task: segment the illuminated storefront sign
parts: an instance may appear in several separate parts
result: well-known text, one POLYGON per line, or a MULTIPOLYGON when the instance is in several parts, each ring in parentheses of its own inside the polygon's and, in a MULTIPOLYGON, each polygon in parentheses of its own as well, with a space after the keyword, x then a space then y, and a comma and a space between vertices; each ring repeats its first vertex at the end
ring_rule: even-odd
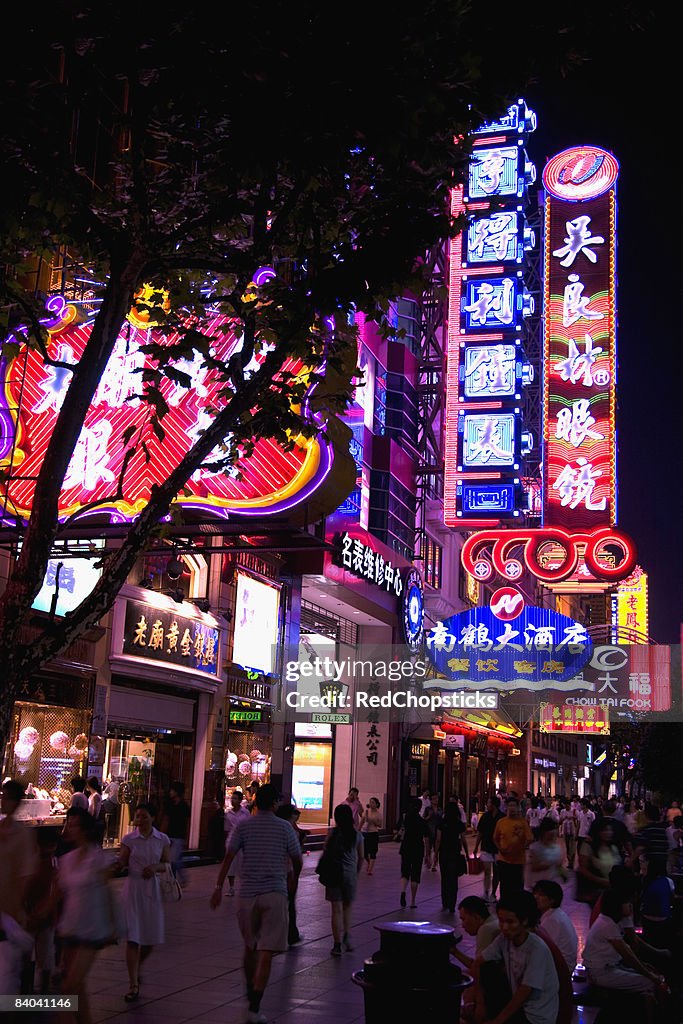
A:
POLYGON ((229 722, 261 722, 263 715, 263 711, 259 709, 257 710, 230 710, 229 715, 229 722))
POLYGON ((555 156, 544 169, 543 181, 546 188, 544 294, 545 351, 544 366, 544 525, 586 530, 616 522, 615 426, 616 376, 616 237, 615 233, 617 162, 611 155, 594 147, 577 147, 555 156))
POLYGON ((531 436, 523 431, 521 401, 523 388, 533 380, 533 370, 525 360, 523 349, 527 318, 534 312, 534 302, 525 286, 525 266, 536 237, 527 225, 524 212, 529 185, 535 180, 535 169, 529 162, 523 145, 536 124, 535 116, 521 99, 498 121, 483 125, 474 135, 467 186, 451 190, 451 212, 454 217, 467 216, 467 228, 450 242, 445 424, 444 437, 444 515, 446 524, 465 528, 519 517, 522 498, 521 479, 516 475, 531 436))
POLYGON ((591 657, 592 642, 583 625, 549 609, 524 606, 514 618, 501 618, 492 608, 474 608, 437 623, 427 634, 426 647, 428 658, 440 674, 463 687, 527 688, 550 689, 574 677, 591 657))
POLYGON ((620 583, 612 598, 612 624, 616 631, 616 639, 623 642, 628 641, 634 643, 645 642, 648 635, 648 575, 638 566, 632 575, 627 579, 620 583))
POLYGON ((142 601, 126 600, 122 655, 147 659, 162 663, 167 666, 176 665, 216 676, 220 665, 219 630, 212 625, 189 617, 171 608, 157 607, 142 601))
POLYGON ((581 558, 595 579, 610 582, 618 582, 631 574, 636 564, 636 551, 631 539, 616 529, 602 526, 589 533, 570 532, 557 528, 518 530, 481 530, 467 538, 461 550, 461 563, 466 572, 483 582, 490 580, 496 573, 508 580, 517 581, 526 570, 545 583, 555 583, 569 578, 577 569, 581 558), (549 560, 544 556, 547 545, 553 549, 553 557, 549 560))
MULTIPOLYGON (((87 515, 108 514, 113 522, 132 521, 148 501, 153 486, 166 479, 211 422, 210 406, 222 404, 219 395, 225 386, 199 353, 174 362, 172 367, 191 382, 189 388, 165 376, 158 387, 169 411, 161 423, 165 434, 162 440, 150 429, 148 405, 135 396, 141 391, 141 372, 152 363, 143 348, 153 342, 167 345, 178 339, 125 323, 97 390, 65 477, 57 514, 62 521, 87 505, 98 503, 87 515), (130 460, 125 462, 128 438, 139 435, 143 440, 130 460), (116 494, 123 469, 123 498, 116 494)), ((249 458, 237 464, 236 471, 202 468, 192 475, 176 505, 224 518, 233 513, 260 516, 285 512, 317 493, 330 474, 335 454, 329 441, 299 439, 290 452, 269 440, 259 440, 249 458)), ((36 479, 71 377, 70 370, 45 364, 37 349, 27 352, 24 375, 17 372, 24 355, 14 362, 0 361, 0 465, 13 464, 5 487, 6 522, 30 515, 36 479)), ((85 348, 93 325, 73 326, 64 315, 49 336, 48 351, 52 358, 69 363, 77 363, 85 348)), ((226 327, 228 320, 219 316, 206 324, 205 333, 212 338, 212 357, 225 362, 238 351, 242 341, 226 327)), ((302 362, 289 360, 284 370, 300 374, 304 369, 302 362)), ((254 372, 264 354, 258 355, 244 372, 254 372)))
POLYGON ((400 569, 387 560, 358 537, 354 537, 346 532, 336 536, 336 549, 333 556, 334 562, 355 575, 365 579, 388 592, 400 597, 404 587, 400 569))
POLYGON ((608 735, 610 730, 609 721, 609 707, 599 705, 595 706, 580 707, 572 704, 564 703, 560 704, 541 704, 539 719, 539 728, 542 733, 564 733, 608 735))

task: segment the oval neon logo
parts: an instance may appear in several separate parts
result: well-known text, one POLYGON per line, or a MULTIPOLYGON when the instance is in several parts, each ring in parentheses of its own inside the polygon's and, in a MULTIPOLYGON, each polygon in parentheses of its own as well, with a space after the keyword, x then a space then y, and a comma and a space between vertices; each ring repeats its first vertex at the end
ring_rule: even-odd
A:
POLYGON ((613 155, 597 147, 589 146, 571 147, 551 159, 543 171, 543 183, 547 192, 557 198, 569 201, 582 201, 598 197, 615 185, 619 171, 619 163, 613 155))

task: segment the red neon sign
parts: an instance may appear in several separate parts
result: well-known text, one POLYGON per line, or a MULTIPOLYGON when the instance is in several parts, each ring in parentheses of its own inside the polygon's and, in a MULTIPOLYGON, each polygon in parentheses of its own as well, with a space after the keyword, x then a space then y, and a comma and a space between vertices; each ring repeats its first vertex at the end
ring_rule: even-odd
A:
POLYGON ((581 553, 593 577, 610 582, 616 582, 630 576, 636 564, 636 553, 634 544, 626 535, 611 527, 601 527, 589 533, 571 532, 558 528, 545 528, 533 530, 485 530, 472 534, 465 542, 461 551, 461 562, 467 573, 484 582, 492 578, 495 571, 504 578, 514 581, 520 579, 526 569, 544 583, 559 582, 569 577, 576 570, 581 553), (553 565, 543 564, 542 547, 550 543, 554 545, 553 565), (612 560, 600 556, 608 546, 619 550, 622 556, 618 565, 612 560), (564 552, 564 557, 557 558, 558 547, 564 552), (516 553, 521 547, 521 554, 516 553))
MULTIPOLYGON (((84 516, 108 514, 112 521, 130 521, 142 510, 155 483, 164 481, 212 420, 208 408, 219 403, 219 394, 225 386, 214 371, 203 366, 201 355, 173 364, 193 380, 188 389, 166 379, 160 387, 170 411, 163 420, 165 438, 161 442, 150 429, 148 404, 136 398, 149 357, 140 348, 151 340, 165 342, 156 331, 125 324, 85 419, 83 430, 67 472, 59 503, 59 519, 64 520, 89 503, 102 502, 84 516), (139 429, 150 458, 140 445, 125 472, 123 499, 112 500, 125 455, 124 432, 139 429)), ((260 440, 249 458, 238 464, 240 479, 233 473, 202 468, 186 483, 187 494, 177 499, 177 505, 222 518, 231 513, 260 516, 281 513, 306 500, 323 484, 331 469, 334 451, 326 441, 301 439, 290 452, 270 440, 260 440)), ((0 465, 12 465, 5 483, 7 524, 30 515, 35 483, 70 377, 70 371, 47 366, 34 349, 27 354, 25 375, 23 353, 8 366, 0 360, 0 426, 0 465)), ((92 325, 68 326, 55 328, 50 337, 49 352, 53 358, 76 363, 85 348, 92 325)), ((205 333, 213 338, 213 356, 226 362, 241 342, 231 331, 221 332, 228 319, 219 316, 207 324, 205 333)), ((290 361, 283 367, 293 373, 305 372, 301 361, 290 361)))

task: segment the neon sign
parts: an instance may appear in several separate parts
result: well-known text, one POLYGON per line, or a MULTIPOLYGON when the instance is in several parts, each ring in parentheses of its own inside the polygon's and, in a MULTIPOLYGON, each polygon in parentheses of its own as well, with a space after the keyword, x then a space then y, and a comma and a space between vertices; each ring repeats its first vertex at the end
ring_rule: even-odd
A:
POLYGON ((527 225, 523 211, 528 185, 535 180, 535 169, 526 156, 523 142, 536 125, 536 116, 521 99, 499 120, 482 125, 474 134, 467 187, 456 186, 451 193, 452 217, 467 215, 467 230, 450 241, 445 420, 444 424, 444 516, 446 525, 466 528, 520 516, 521 481, 517 475, 529 435, 524 436, 519 405, 523 388, 533 380, 533 371, 524 358, 525 320, 534 312, 534 301, 525 286, 523 265, 535 243, 534 233, 527 225))
MULTIPOLYGON (((142 330, 129 323, 123 327, 89 410, 64 481, 59 503, 60 521, 79 511, 85 504, 98 503, 87 515, 108 515, 113 522, 131 521, 144 507, 154 485, 165 480, 212 420, 209 407, 219 405, 224 383, 197 352, 173 365, 192 381, 188 388, 168 378, 159 386, 169 411, 163 420, 165 437, 162 441, 149 429, 147 404, 135 396, 141 391, 141 372, 151 364, 142 348, 152 341, 163 345, 166 339, 154 330, 142 330), (126 468, 122 499, 112 499, 123 466, 127 446, 123 437, 140 432, 147 450, 141 444, 126 468)), ((202 467, 193 474, 175 505, 224 518, 233 513, 262 516, 281 513, 307 500, 320 489, 330 473, 335 455, 331 444, 323 439, 298 438, 292 450, 287 452, 272 440, 260 440, 249 458, 237 464, 239 472, 202 467)), ((6 523, 29 517, 36 479, 72 373, 67 369, 45 365, 38 351, 28 350, 23 378, 12 369, 19 364, 0 361, 0 424, 0 467, 14 461, 6 482, 6 523)), ((87 343, 92 325, 72 326, 64 312, 48 338, 50 357, 77 363, 87 343)), ((218 316, 207 323, 205 333, 212 338, 212 354, 224 363, 241 347, 241 340, 228 328, 228 319, 218 316)), ((289 360, 283 369, 296 375, 306 371, 302 362, 289 360)), ((256 370, 263 353, 244 369, 247 374, 256 370)), ((314 417, 306 402, 304 412, 314 417)), ((216 450, 216 458, 226 453, 216 450)))
POLYGON ((636 563, 636 552, 632 541, 626 535, 611 527, 598 528, 590 533, 570 532, 557 527, 536 529, 482 530, 467 538, 461 550, 461 560, 464 570, 482 582, 490 580, 496 573, 510 581, 519 580, 526 569, 544 583, 559 582, 569 577, 576 570, 581 554, 586 565, 596 579, 614 582, 624 579, 632 573, 636 563), (550 564, 542 557, 543 547, 553 545, 553 559, 550 564), (614 556, 615 549, 619 557, 614 556))
POLYGON ((523 601, 516 603, 517 614, 503 619, 491 608, 474 608, 437 623, 427 634, 426 643, 427 656, 439 673, 459 686, 482 686, 500 688, 551 688, 573 678, 591 658, 592 642, 583 625, 550 609, 525 606, 523 601))
POLYGON ((578 147, 555 156, 546 167, 543 179, 548 191, 545 219, 544 495, 544 526, 584 530, 616 522, 616 452, 615 437, 616 369, 615 234, 617 161, 609 154, 594 147, 578 147))

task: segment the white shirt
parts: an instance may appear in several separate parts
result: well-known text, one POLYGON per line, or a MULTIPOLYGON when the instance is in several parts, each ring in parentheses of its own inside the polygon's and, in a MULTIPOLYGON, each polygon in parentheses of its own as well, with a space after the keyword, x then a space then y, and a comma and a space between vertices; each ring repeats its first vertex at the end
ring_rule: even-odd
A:
POLYGON ((590 810, 585 810, 581 809, 578 813, 579 830, 577 835, 581 838, 588 838, 591 825, 595 820, 595 814, 590 810))
POLYGON ((481 953, 484 962, 502 960, 513 995, 521 985, 528 986, 533 990, 522 1008, 529 1024, 555 1024, 559 1006, 559 982, 552 955, 546 943, 531 932, 521 946, 516 946, 501 934, 481 953))
POLYGON ((612 940, 622 940, 622 935, 619 925, 607 916, 600 914, 589 930, 583 952, 583 962, 589 974, 597 983, 602 972, 611 967, 618 965, 621 961, 621 956, 612 944, 612 940))
POLYGON ((578 937, 571 919, 561 908, 550 908, 541 916, 541 926, 557 946, 572 975, 576 966, 578 955, 578 937))

